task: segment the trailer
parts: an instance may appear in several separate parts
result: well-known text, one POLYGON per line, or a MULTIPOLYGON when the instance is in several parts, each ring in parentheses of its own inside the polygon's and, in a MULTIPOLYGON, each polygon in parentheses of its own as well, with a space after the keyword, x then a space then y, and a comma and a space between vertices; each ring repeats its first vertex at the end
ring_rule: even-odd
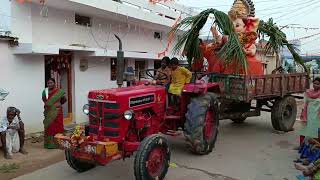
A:
POLYGON ((210 82, 215 82, 219 84, 219 93, 218 91, 220 105, 219 114, 219 119, 230 119, 236 123, 242 123, 249 117, 260 116, 262 111, 271 112, 271 121, 274 129, 280 131, 291 131, 296 120, 297 110, 296 98, 304 98, 300 94, 305 92, 305 91, 309 86, 309 77, 307 73, 276 74, 258 76, 236 75, 217 74, 212 73, 208 75, 210 82))

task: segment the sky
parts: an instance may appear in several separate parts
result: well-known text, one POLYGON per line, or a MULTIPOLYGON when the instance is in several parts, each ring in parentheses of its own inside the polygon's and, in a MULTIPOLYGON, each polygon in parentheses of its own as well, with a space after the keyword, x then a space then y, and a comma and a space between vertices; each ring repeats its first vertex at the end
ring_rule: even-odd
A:
MULTIPOLYGON (((284 26, 289 25, 289 28, 282 29, 286 34, 288 40, 297 39, 308 36, 313 36, 309 38, 301 39, 302 49, 301 54, 320 54, 320 0, 251 0, 254 2, 256 11, 256 16, 261 19, 266 20, 273 17, 275 23, 280 26, 284 26), (309 29, 314 28, 316 29, 309 29)), ((213 8, 221 11, 228 12, 232 5, 234 0, 176 0, 176 2, 187 6, 192 7, 200 11, 209 8, 213 8)), ((208 34, 208 32, 211 22, 208 22, 208 26, 203 30, 204 34, 208 34)))

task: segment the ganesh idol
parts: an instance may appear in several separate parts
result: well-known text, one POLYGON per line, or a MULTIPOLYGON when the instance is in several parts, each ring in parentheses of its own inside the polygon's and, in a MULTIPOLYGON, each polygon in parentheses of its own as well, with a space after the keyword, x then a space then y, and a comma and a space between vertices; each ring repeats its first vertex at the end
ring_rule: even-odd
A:
MULTIPOLYGON (((247 73, 249 75, 263 75, 264 71, 262 62, 255 57, 256 53, 256 47, 255 43, 257 38, 257 30, 259 23, 259 19, 255 17, 255 12, 253 3, 249 0, 235 0, 235 1, 231 9, 228 13, 229 18, 232 20, 234 27, 235 32, 238 34, 239 41, 243 47, 243 51, 244 51, 247 59, 247 63, 248 67, 246 72, 237 64, 235 62, 227 65, 215 58, 216 63, 214 63, 214 67, 212 69, 213 72, 221 73, 226 74, 239 74, 237 73, 243 74, 247 73)), ((218 39, 222 39, 221 38, 216 32, 214 37, 218 39)), ((223 39, 227 39, 227 37, 221 37, 223 39)), ((211 31, 215 31, 214 29, 211 31)))

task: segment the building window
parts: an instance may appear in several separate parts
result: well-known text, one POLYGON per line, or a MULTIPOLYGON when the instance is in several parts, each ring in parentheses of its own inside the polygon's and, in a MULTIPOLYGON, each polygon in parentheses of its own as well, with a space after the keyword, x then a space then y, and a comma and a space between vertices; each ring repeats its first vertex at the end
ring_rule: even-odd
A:
POLYGON ((117 59, 115 58, 111 58, 111 81, 115 81, 117 78, 116 79, 117 75, 116 77, 117 69, 117 59))
POLYGON ((92 25, 91 21, 91 17, 81 15, 77 14, 75 14, 75 23, 78 25, 86 26, 91 27, 92 25))

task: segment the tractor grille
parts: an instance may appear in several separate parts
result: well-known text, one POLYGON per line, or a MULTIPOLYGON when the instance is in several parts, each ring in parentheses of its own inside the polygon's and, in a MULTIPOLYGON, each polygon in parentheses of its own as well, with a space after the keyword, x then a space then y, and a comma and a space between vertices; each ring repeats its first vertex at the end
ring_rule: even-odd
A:
POLYGON ((119 104, 113 103, 105 103, 104 107, 107 109, 119 109, 119 107, 120 109, 119 104))
POLYGON ((92 114, 95 116, 89 116, 89 120, 90 128, 89 132, 93 134, 98 134, 99 124, 100 126, 100 120, 98 119, 102 118, 102 122, 101 123, 103 131, 102 134, 103 135, 107 137, 114 138, 119 137, 120 126, 121 114, 114 112, 120 109, 120 105, 116 103, 101 102, 93 101, 89 101, 90 110, 90 114, 92 114))

